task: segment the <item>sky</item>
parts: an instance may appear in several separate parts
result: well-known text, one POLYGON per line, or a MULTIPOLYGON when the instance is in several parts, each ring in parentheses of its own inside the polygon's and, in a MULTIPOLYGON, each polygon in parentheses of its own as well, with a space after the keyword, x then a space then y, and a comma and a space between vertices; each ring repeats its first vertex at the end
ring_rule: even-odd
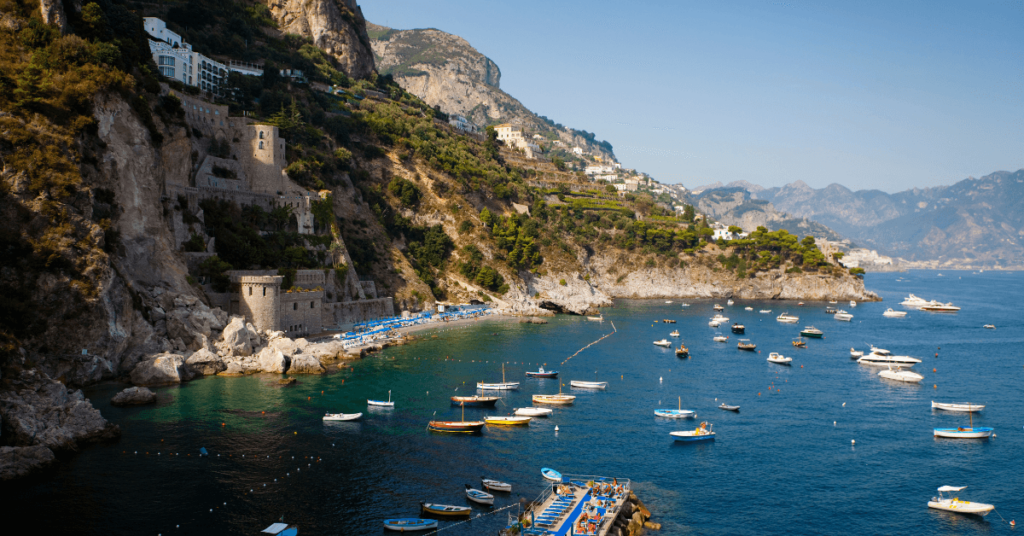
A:
POLYGON ((620 162, 665 182, 693 186, 741 179, 770 188, 801 180, 817 189, 836 182, 854 190, 877 189, 889 192, 948 184, 1000 170, 1015 171, 1024 167, 1024 0, 984 2, 803 2, 798 0, 735 2, 709 0, 664 2, 436 0, 360 0, 363 12, 368 21, 398 29, 435 28, 461 36, 501 68, 500 87, 534 112, 569 127, 590 131, 611 143, 620 162))

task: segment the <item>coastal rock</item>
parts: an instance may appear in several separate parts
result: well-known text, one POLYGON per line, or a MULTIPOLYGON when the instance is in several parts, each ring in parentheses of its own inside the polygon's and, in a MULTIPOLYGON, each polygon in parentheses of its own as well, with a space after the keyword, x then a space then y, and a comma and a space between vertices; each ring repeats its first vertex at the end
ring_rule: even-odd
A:
POLYGON ((145 387, 132 387, 127 388, 120 392, 111 399, 111 404, 115 406, 120 406, 143 405, 156 402, 156 393, 145 387))
POLYGON ((193 373, 203 375, 214 375, 224 370, 228 367, 224 362, 221 357, 206 349, 200 349, 191 355, 186 361, 187 366, 193 373))
POLYGON ((25 447, 14 447, 8 446, 0 447, 0 481, 12 480, 26 476, 35 471, 46 467, 55 461, 53 450, 41 445, 25 447))
POLYGON ((527 288, 527 293, 535 298, 541 308, 553 311, 582 315, 597 307, 613 305, 611 299, 603 292, 594 286, 579 273, 575 272, 567 274, 551 274, 541 277, 531 275, 526 278, 527 288))
POLYGON ((374 71, 374 57, 371 49, 363 15, 355 0, 270 0, 269 5, 270 11, 281 32, 295 34, 310 38, 316 46, 334 58, 345 73, 352 78, 364 78, 374 71))
POLYGON ((283 373, 287 371, 288 367, 288 362, 283 353, 278 349, 267 347, 261 351, 256 360, 256 365, 259 371, 271 373, 283 373))
POLYGON ((165 353, 139 363, 131 373, 130 377, 133 384, 140 386, 174 384, 189 380, 191 376, 185 365, 185 358, 179 354, 165 353))
POLYGON ((274 339, 268 343, 268 348, 280 351, 283 355, 290 356, 295 355, 301 351, 296 341, 286 337, 283 337, 274 339))
POLYGON ((337 360, 345 357, 345 347, 340 341, 332 340, 327 342, 311 343, 303 350, 303 353, 313 356, 322 363, 337 360))
POLYGON ((288 374, 320 374, 326 371, 316 357, 308 354, 301 354, 292 358, 290 366, 288 369, 288 374))
POLYGON ((234 376, 243 375, 245 371, 241 364, 235 361, 231 361, 227 363, 225 370, 219 373, 219 375, 234 376))
MULTIPOLYGON (((247 356, 252 354, 253 350, 252 337, 255 332, 254 328, 251 333, 242 316, 234 316, 223 330, 221 339, 216 345, 218 349, 224 352, 228 355, 241 356, 247 356)), ((258 342, 258 334, 256 338, 258 342)))
POLYGON ((521 318, 518 323, 539 324, 547 324, 548 320, 537 317, 529 317, 527 318, 521 318))

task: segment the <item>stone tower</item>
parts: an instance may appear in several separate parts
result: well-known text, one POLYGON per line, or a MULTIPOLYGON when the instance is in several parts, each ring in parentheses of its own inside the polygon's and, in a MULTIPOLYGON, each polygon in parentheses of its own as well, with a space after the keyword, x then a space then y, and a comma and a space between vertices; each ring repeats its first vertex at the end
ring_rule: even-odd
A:
POLYGON ((240 276, 239 281, 239 312, 252 322, 255 328, 260 331, 269 330, 278 331, 280 322, 281 285, 283 280, 283 276, 273 275, 271 276, 240 276))

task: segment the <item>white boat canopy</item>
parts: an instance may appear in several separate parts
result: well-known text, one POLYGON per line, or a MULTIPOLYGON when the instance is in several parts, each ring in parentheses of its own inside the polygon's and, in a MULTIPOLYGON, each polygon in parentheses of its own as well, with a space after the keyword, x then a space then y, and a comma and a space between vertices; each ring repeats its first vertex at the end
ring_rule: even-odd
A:
POLYGON ((938 488, 939 493, 940 492, 958 492, 966 488, 967 486, 958 487, 952 486, 943 486, 938 488))
POLYGON ((276 535, 288 528, 288 525, 284 523, 275 523, 260 532, 276 535))

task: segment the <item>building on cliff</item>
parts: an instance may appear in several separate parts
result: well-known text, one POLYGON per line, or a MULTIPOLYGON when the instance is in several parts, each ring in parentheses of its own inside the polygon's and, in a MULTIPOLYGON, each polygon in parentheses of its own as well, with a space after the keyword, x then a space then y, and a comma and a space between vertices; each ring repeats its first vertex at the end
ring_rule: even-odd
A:
POLYGON ((220 95, 227 80, 228 66, 192 50, 192 46, 184 41, 180 35, 168 29, 164 21, 155 17, 143 17, 144 30, 150 35, 149 44, 150 50, 162 76, 180 81, 185 84, 198 87, 204 91, 220 95))
POLYGON ((497 139, 510 148, 522 150, 528 159, 534 159, 541 156, 542 152, 539 146, 526 138, 521 127, 505 123, 497 125, 494 128, 497 134, 497 139))

